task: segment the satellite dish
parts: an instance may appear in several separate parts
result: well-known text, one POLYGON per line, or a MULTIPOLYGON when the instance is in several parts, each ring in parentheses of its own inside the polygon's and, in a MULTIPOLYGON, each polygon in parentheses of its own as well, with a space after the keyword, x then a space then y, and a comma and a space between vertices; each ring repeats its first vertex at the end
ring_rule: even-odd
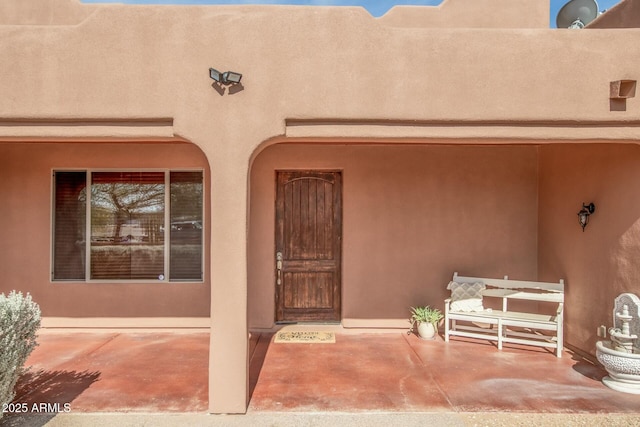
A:
POLYGON ((598 15, 598 6, 595 0, 571 0, 562 7, 558 13, 556 20, 556 24, 558 28, 562 28, 581 29, 596 18, 598 15))

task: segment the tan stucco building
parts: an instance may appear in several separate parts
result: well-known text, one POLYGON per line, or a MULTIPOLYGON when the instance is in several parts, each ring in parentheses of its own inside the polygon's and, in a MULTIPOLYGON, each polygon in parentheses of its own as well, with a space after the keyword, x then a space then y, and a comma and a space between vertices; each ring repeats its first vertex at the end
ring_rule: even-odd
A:
POLYGON ((83 4, 76 0, 3 0, 0 9, 0 293, 15 289, 30 292, 42 308, 45 327, 208 328, 211 336, 209 377, 211 413, 243 413, 247 404, 248 330, 272 329, 277 321, 334 321, 346 328, 407 327, 408 306, 424 303, 442 307, 452 273, 527 280, 566 281, 565 344, 593 355, 598 325, 610 325, 612 301, 621 292, 638 292, 640 276, 640 99, 630 96, 640 75, 640 38, 637 2, 625 0, 581 31, 549 29, 549 2, 537 0, 447 0, 437 7, 396 7, 377 20, 359 7, 227 6, 139 6, 83 4), (116 273, 99 254, 115 245, 127 256, 126 273, 116 273), (243 73, 240 85, 219 85, 210 79, 209 67, 243 73), (584 233, 576 215, 584 201, 598 207, 584 233), (160 196, 135 211, 137 200, 154 189, 160 196), (117 197, 109 185, 124 184, 132 192, 117 197), (611 95, 611 83, 622 81, 626 92, 611 95), (192 271, 179 270, 186 250, 192 271), (283 270, 276 269, 278 253, 282 253, 283 270), (71 200, 73 213, 61 207, 71 200))

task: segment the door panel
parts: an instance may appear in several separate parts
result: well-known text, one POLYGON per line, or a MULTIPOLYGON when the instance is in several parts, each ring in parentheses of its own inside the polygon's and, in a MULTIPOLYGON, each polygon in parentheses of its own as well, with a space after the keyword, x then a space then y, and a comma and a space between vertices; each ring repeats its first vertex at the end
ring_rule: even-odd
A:
POLYGON ((276 272, 276 321, 340 320, 341 294, 340 274, 341 262, 341 172, 307 171, 279 171, 277 175, 276 216, 276 252, 282 254, 282 269, 276 272))
POLYGON ((322 308, 332 308, 332 294, 333 274, 329 272, 309 272, 299 273, 289 272, 284 274, 284 308, 289 309, 322 308))

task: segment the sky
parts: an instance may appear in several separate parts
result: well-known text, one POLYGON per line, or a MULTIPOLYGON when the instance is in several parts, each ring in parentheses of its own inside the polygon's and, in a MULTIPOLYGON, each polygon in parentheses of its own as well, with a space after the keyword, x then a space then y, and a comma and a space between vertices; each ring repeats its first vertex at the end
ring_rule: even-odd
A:
MULTIPOLYGON (((432 6, 440 4, 443 0, 80 0, 86 3, 116 3, 139 4, 251 4, 279 4, 312 5, 354 6, 362 6, 368 10, 373 16, 377 17, 381 16, 394 5, 428 5, 432 6)), ((570 0, 550 0, 550 27, 555 28, 556 15, 563 5, 570 0)), ((610 8, 621 0, 596 0, 601 11, 610 8)))

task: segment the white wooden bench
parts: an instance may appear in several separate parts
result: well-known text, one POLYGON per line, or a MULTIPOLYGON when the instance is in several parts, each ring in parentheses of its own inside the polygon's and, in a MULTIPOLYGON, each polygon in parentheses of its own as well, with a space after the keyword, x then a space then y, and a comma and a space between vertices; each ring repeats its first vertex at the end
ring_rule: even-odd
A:
POLYGON ((497 341, 498 349, 502 349, 503 343, 513 343, 537 346, 555 349, 557 357, 561 357, 563 345, 563 321, 564 281, 560 280, 556 283, 509 280, 507 276, 502 279, 458 276, 455 272, 452 281, 461 284, 483 283, 486 288, 482 290, 482 306, 479 311, 451 311, 452 298, 445 299, 445 341, 449 342, 450 336, 457 336, 497 341), (542 314, 535 312, 513 311, 508 310, 509 300, 523 300, 535 302, 554 303, 555 314, 542 314), (492 298, 502 299, 502 310, 485 308, 492 298))

